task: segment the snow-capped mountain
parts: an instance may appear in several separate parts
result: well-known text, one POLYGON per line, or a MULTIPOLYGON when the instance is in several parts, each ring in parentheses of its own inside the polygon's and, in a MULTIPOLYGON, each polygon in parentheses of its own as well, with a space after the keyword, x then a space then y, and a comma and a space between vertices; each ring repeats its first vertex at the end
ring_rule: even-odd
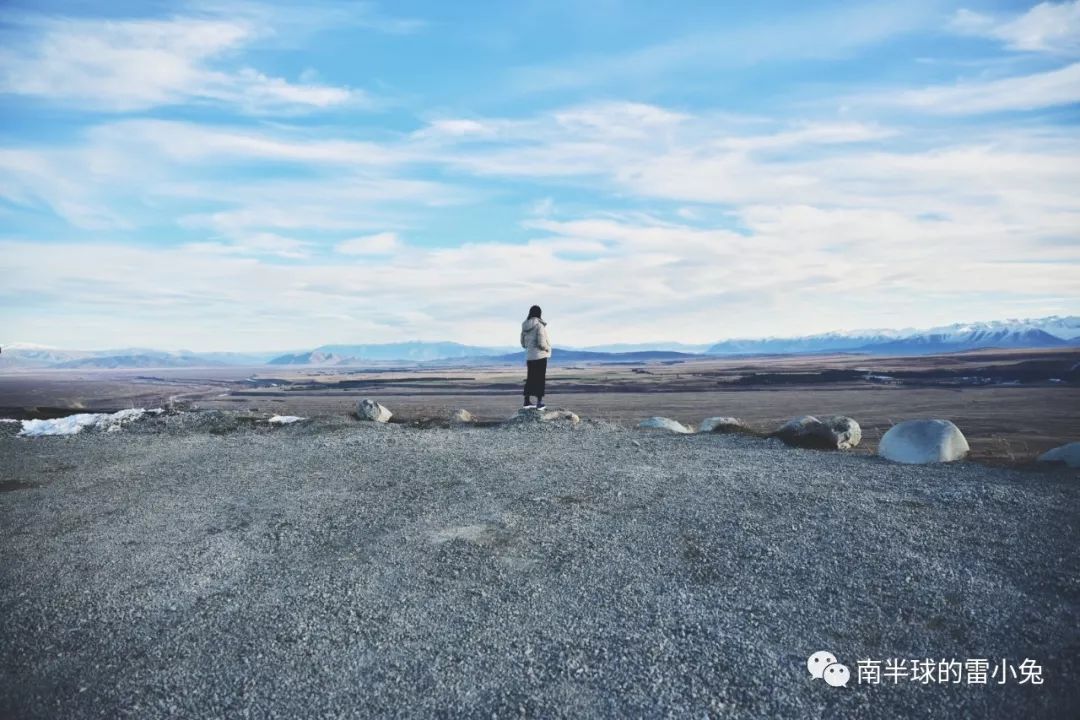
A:
POLYGON ((981 348, 1038 348, 1080 345, 1080 316, 1051 316, 1046 318, 965 323, 960 323, 923 330, 873 330, 836 332, 793 338, 770 338, 721 341, 709 348, 708 354, 779 353, 863 352, 880 354, 953 352, 981 348))
POLYGON ((938 334, 955 338, 961 338, 980 333, 994 334, 1001 333, 1005 336, 1012 333, 1022 333, 1034 330, 1039 330, 1057 338, 1068 340, 1080 338, 1080 316, 1050 316, 1045 318, 1031 319, 1014 319, 973 323, 960 323, 931 329, 923 332, 929 334, 938 334))
POLYGON ((879 354, 896 354, 901 353, 928 354, 987 348, 1046 348, 1067 346, 1073 344, 1068 340, 1056 337, 1037 328, 999 329, 990 329, 978 327, 962 331, 943 333, 923 333, 861 348, 866 351, 879 354))

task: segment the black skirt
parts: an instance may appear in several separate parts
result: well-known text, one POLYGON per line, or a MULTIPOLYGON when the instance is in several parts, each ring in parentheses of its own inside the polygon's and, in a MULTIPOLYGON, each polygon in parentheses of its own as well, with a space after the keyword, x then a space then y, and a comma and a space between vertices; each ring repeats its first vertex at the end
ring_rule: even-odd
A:
POLYGON ((547 357, 542 359, 527 361, 527 378, 525 383, 524 394, 528 396, 542 397, 545 393, 547 357))

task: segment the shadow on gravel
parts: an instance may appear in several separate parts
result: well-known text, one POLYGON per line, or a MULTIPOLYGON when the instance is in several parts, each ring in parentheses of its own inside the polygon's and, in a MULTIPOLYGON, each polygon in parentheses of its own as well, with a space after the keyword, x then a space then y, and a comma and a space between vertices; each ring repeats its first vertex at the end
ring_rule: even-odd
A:
POLYGON ((16 481, 4 481, 0 483, 0 492, 10 492, 27 489, 31 489, 41 487, 41 484, 37 483, 27 483, 16 481))

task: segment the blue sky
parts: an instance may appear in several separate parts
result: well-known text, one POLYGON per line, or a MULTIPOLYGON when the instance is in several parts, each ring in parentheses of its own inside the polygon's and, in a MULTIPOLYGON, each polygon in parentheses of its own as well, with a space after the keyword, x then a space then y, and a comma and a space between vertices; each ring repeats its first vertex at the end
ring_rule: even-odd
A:
POLYGON ((447 339, 486 345, 511 345, 528 305, 543 304, 556 341, 569 345, 659 340, 696 342, 867 327, 928 326, 959 321, 1076 313, 1080 307, 1080 2, 678 3, 596 2, 178 3, 7 2, 0 11, 0 339, 88 349, 122 346, 246 350, 308 347, 324 343, 447 339))

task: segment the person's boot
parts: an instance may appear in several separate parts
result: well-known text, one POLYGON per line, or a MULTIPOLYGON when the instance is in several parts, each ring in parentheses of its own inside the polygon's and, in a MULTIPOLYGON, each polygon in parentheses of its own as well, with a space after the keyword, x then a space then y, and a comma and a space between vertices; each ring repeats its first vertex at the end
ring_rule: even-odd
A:
POLYGON ((523 409, 529 409, 537 407, 530 402, 530 396, 525 396, 524 400, 523 409))
POLYGON ((534 406, 538 409, 542 409, 546 407, 542 400, 542 397, 538 397, 536 406, 534 406))

